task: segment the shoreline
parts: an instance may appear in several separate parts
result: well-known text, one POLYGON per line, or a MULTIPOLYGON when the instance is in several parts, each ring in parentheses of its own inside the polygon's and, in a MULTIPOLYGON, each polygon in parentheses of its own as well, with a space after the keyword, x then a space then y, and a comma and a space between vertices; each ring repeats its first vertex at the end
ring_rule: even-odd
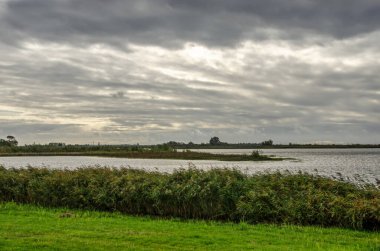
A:
POLYGON ((170 159, 193 160, 205 160, 228 161, 274 161, 291 160, 294 158, 287 158, 265 155, 259 154, 258 152, 254 152, 251 154, 218 154, 199 152, 187 151, 179 152, 175 151, 171 152, 152 152, 148 151, 136 152, 114 152, 94 151, 92 152, 20 152, 4 153, 0 153, 0 157, 16 157, 39 156, 86 156, 122 158, 145 159, 170 159))

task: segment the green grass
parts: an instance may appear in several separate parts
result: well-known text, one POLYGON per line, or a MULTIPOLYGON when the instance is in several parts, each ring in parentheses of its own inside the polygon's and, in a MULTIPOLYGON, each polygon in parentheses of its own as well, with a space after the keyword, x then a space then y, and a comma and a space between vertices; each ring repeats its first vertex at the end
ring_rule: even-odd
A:
POLYGON ((236 224, 207 221, 182 221, 174 219, 168 220, 156 218, 126 216, 119 213, 108 213, 91 211, 69 210, 71 217, 61 217, 68 209, 50 209, 28 205, 20 205, 13 203, 0 203, 0 250, 380 250, 380 234, 376 232, 368 232, 334 228, 262 225, 249 225, 245 223, 236 224))

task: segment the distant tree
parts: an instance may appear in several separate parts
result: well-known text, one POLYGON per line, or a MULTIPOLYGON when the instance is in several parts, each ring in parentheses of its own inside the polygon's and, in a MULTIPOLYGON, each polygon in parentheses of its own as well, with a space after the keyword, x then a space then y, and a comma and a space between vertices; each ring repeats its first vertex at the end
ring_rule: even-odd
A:
POLYGON ((9 146, 9 144, 6 140, 2 139, 0 139, 0 146, 9 146))
POLYGON ((171 147, 174 147, 178 145, 178 143, 174 141, 170 141, 165 144, 171 147))
POLYGON ((221 143, 220 139, 217 137, 212 137, 209 142, 211 146, 212 145, 220 145, 221 143))
POLYGON ((261 144, 261 145, 266 146, 272 146, 273 145, 273 141, 270 139, 266 141, 263 141, 261 144))
POLYGON ((16 140, 14 136, 9 136, 11 135, 7 136, 7 140, 10 146, 17 146, 18 145, 18 141, 16 140))
POLYGON ((166 143, 168 145, 172 147, 176 147, 185 145, 185 143, 183 142, 170 141, 166 143))
POLYGON ((18 145, 18 141, 16 140, 14 136, 7 136, 7 139, 6 140, 2 139, 0 139, 0 146, 16 146, 18 145))

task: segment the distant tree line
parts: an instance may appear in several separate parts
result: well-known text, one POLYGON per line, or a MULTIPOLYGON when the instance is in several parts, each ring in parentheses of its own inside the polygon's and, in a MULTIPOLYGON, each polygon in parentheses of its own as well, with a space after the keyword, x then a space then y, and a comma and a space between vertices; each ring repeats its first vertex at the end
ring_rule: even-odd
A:
POLYGON ((140 144, 131 145, 125 144, 121 145, 89 144, 73 144, 59 143, 37 144, 32 144, 20 146, 17 146, 17 141, 10 139, 6 140, 0 140, 0 154, 2 153, 6 154, 7 153, 59 153, 63 152, 67 153, 78 153, 107 152, 166 152, 175 151, 175 149, 167 144, 153 145, 138 145, 140 144))
POLYGON ((175 149, 236 149, 244 149, 267 148, 280 148, 284 149, 293 148, 328 148, 380 148, 380 144, 324 144, 326 145, 318 144, 301 144, 297 143, 279 144, 274 144, 274 141, 271 139, 256 143, 232 143, 222 142, 219 137, 214 136, 210 139, 208 143, 203 143, 197 144, 190 141, 189 143, 170 141, 164 144, 163 144, 175 149))
POLYGON ((269 139, 258 143, 229 143, 221 141, 219 137, 215 136, 210 138, 209 142, 205 143, 194 143, 191 141, 187 143, 174 141, 170 141, 166 143, 153 145, 125 144, 112 145, 100 144, 72 144, 60 143, 38 144, 34 144, 19 146, 18 142, 14 136, 9 135, 4 139, 0 139, 0 153, 25 152, 25 153, 62 152, 126 152, 124 151, 133 152, 144 152, 148 151, 159 152, 174 151, 177 149, 246 149, 269 148, 380 148, 380 144, 331 144, 327 145, 313 144, 299 144, 295 143, 283 144, 274 144, 273 140, 269 139))
POLYGON ((190 141, 189 143, 170 141, 164 144, 169 146, 173 148, 187 148, 191 149, 202 148, 253 148, 262 147, 273 146, 273 140, 270 139, 262 142, 256 143, 232 143, 222 142, 219 137, 215 136, 210 138, 209 142, 207 143, 196 144, 190 141))
POLYGON ((10 135, 6 137, 6 139, 0 139, 0 146, 4 146, 9 147, 17 146, 18 145, 18 141, 16 140, 14 136, 13 136, 10 135))

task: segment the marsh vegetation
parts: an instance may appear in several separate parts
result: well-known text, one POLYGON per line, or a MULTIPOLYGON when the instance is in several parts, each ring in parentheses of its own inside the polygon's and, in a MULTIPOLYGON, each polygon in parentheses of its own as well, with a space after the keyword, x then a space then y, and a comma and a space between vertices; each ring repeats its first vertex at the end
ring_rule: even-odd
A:
POLYGON ((231 161, 277 161, 285 159, 272 156, 263 155, 259 150, 254 150, 249 154, 224 154, 200 152, 196 152, 188 150, 178 150, 166 145, 159 145, 147 147, 133 146, 111 146, 105 145, 97 146, 75 145, 64 145, 60 146, 54 145, 29 145, 31 146, 11 147, 4 147, 0 148, 0 156, 88 156, 111 157, 129 158, 150 159, 173 159, 196 160, 208 160, 231 161))
POLYGON ((148 215, 164 217, 177 217, 185 219, 200 219, 254 223, 264 223, 332 226, 356 229, 380 230, 380 190, 373 185, 360 186, 304 173, 293 174, 287 173, 264 173, 248 176, 236 170, 224 169, 215 169, 207 171, 195 169, 178 170, 171 174, 123 168, 119 169, 109 168, 84 168, 73 170, 56 170, 40 168, 12 169, 0 168, 0 201, 10 201, 33 204, 50 207, 62 207, 118 212, 137 215, 148 215))

